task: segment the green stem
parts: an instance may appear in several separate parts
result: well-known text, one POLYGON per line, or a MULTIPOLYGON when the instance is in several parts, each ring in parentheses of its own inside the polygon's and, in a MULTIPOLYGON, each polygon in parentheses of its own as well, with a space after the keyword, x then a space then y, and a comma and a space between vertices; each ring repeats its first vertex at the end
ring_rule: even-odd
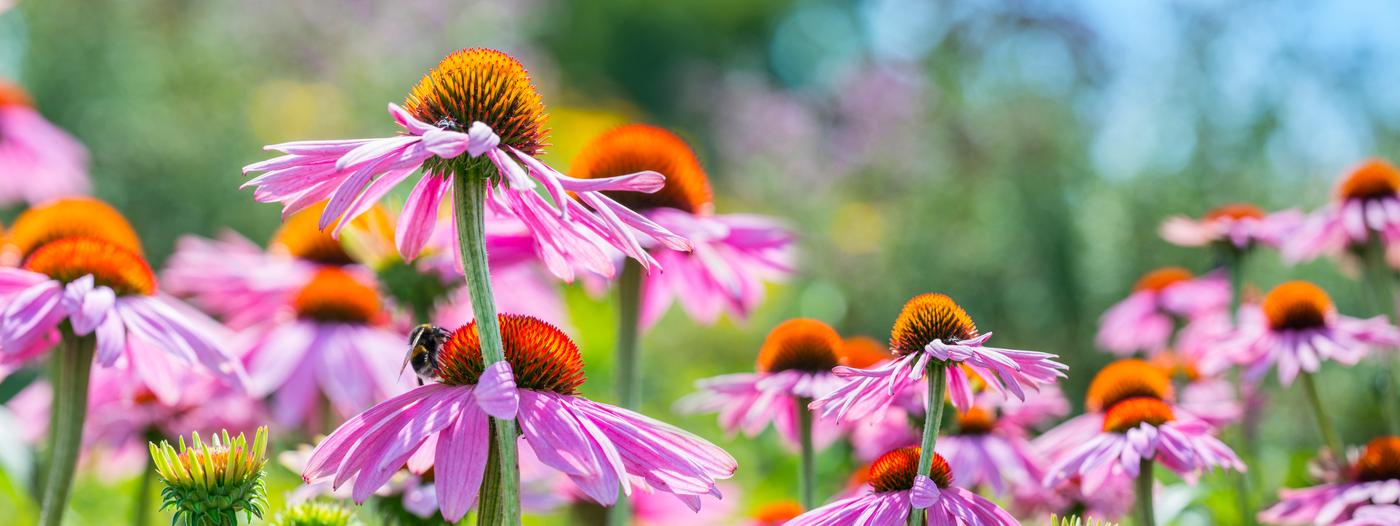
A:
POLYGON ((1237 320, 1242 300, 1245 269, 1245 252, 1232 245, 1226 248, 1227 252, 1225 256, 1226 265, 1231 289, 1231 304, 1230 309, 1232 322, 1237 320))
MULTIPOLYGON (((490 277, 485 237, 485 192, 489 179, 482 174, 459 173, 454 175, 454 206, 465 277, 471 300, 484 362, 488 366, 505 359, 490 277)), ((519 477, 517 455, 517 439, 512 419, 504 422, 491 418, 493 441, 499 455, 497 489, 501 492, 496 509, 488 510, 483 504, 479 517, 480 524, 499 526, 519 525, 520 521, 519 477)), ((482 499, 484 505, 488 486, 493 485, 483 482, 482 499)))
POLYGON ((1299 374, 1299 378, 1310 406, 1313 412, 1325 445, 1331 454, 1333 462, 1344 460, 1342 448, 1319 396, 1313 374, 1305 371, 1299 374))
POLYGON ((1142 526, 1155 526, 1155 515, 1153 507, 1153 473, 1154 461, 1149 459, 1141 459, 1139 469, 1140 471, 1135 483, 1135 497, 1136 503, 1135 510, 1137 525, 1142 526))
POLYGON ((52 381, 53 391, 51 441, 52 446, 48 472, 45 481, 40 526, 59 526, 65 511, 80 450, 88 397, 88 386, 96 342, 92 336, 77 337, 64 325, 62 340, 52 359, 56 362, 52 381))
POLYGON ((151 493, 156 472, 149 456, 142 455, 145 459, 139 484, 137 488, 136 497, 133 503, 133 516, 132 525, 137 526, 146 526, 149 522, 149 515, 151 499, 151 493))
MULTIPOLYGON (((1245 267, 1247 252, 1231 244, 1226 246, 1224 258, 1231 289, 1231 301, 1230 312, 1232 324, 1238 323, 1240 309, 1243 299, 1243 287, 1246 267, 1245 267)), ((1232 475, 1237 504, 1241 517, 1241 525, 1253 526, 1255 515, 1249 493, 1249 481, 1246 474, 1236 473, 1232 475)), ((1252 464, 1255 447, 1250 441, 1253 433, 1243 429, 1243 425, 1248 425, 1249 420, 1242 421, 1240 437, 1245 443, 1244 452, 1252 464)), ((1243 383, 1235 382, 1237 399, 1243 400, 1243 383)))
MULTIPOLYGON (((930 361, 927 367, 926 376, 928 382, 927 399, 927 409, 925 417, 918 468, 916 473, 927 476, 931 470, 936 442, 942 420, 947 379, 945 371, 948 365, 941 361, 930 361)), ((909 526, 924 526, 925 511, 921 509, 913 509, 910 515, 909 526)))
MULTIPOLYGON (((622 407, 628 409, 636 409, 639 404, 639 368, 638 345, 640 330, 640 311, 643 270, 640 264, 628 258, 624 263, 617 287, 619 308, 616 359, 617 376, 616 380, 617 398, 622 407)), ((607 524, 611 526, 624 526, 631 523, 632 511, 630 502, 626 495, 619 491, 618 499, 615 505, 608 510, 607 524)))
POLYGON ((800 471, 799 488, 801 503, 804 510, 812 510, 816 505, 815 491, 814 454, 813 436, 812 429, 813 425, 811 412, 807 407, 811 400, 807 398, 800 397, 796 400, 797 407, 800 443, 800 471))
MULTIPOLYGON (((1396 323, 1396 303, 1392 287, 1394 278, 1385 254, 1386 248, 1379 235, 1373 235, 1367 246, 1363 249, 1365 278, 1362 284, 1366 291, 1374 313, 1386 316, 1388 321, 1396 323)), ((1389 391, 1388 396, 1384 396, 1385 419, 1391 434, 1400 434, 1400 378, 1396 378, 1400 370, 1400 365, 1395 357, 1386 360, 1383 369, 1389 391)))
MULTIPOLYGON (((504 487, 501 482, 502 473, 509 470, 502 470, 503 465, 501 461, 500 449, 496 443, 491 443, 489 447, 486 469, 479 492, 477 522, 478 526, 485 526, 499 524, 492 517, 499 516, 504 508, 509 507, 507 497, 502 490, 504 487)), ((490 425, 493 435, 497 433, 498 427, 504 427, 505 422, 492 419, 490 425)), ((508 429, 512 434, 514 429, 508 429)))

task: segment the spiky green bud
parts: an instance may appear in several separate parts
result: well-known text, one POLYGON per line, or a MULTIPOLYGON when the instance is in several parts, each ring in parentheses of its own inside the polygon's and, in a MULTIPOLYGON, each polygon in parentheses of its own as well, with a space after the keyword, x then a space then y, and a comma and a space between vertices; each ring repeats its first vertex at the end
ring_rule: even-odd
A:
POLYGON ((346 507, 335 503, 316 501, 310 501, 291 507, 280 512, 272 521, 272 526, 349 526, 352 522, 353 512, 346 507))
POLYGON ((192 434, 190 447, 181 436, 178 450, 165 440, 158 446, 154 443, 149 444, 154 466, 165 486, 162 492, 162 510, 176 510, 172 524, 191 526, 236 526, 240 512, 250 521, 255 516, 261 519, 267 504, 263 469, 267 460, 267 427, 259 427, 251 448, 242 434, 232 438, 226 429, 206 444, 197 433, 192 434))
POLYGON ((1051 514, 1051 526, 1116 526, 1116 523, 1102 521, 1095 519, 1083 520, 1078 516, 1070 515, 1072 516, 1061 517, 1051 514))

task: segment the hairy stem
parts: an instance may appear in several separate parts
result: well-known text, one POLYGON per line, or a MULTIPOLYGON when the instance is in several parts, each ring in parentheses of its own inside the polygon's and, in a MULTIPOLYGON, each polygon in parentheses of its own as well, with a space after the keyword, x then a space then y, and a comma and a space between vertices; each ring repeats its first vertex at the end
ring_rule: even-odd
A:
POLYGON ((1341 447, 1340 442, 1334 430, 1317 391, 1313 374, 1305 371, 1299 374, 1299 379, 1313 413, 1325 446, 1332 456, 1333 461, 1339 461, 1344 459, 1344 452, 1341 447))
POLYGON ((812 412, 807 408, 811 400, 799 397, 796 401, 796 406, 799 429, 800 445, 800 474, 799 485, 800 499, 803 509, 810 510, 817 504, 815 494, 814 450, 812 429, 813 425, 812 412))
POLYGON ((53 391, 51 442, 51 456, 43 490, 42 508, 40 526, 60 526, 66 507, 77 460, 79 456, 88 398, 88 387, 96 342, 92 336, 80 337, 73 334, 65 325, 61 342, 53 357, 55 364, 52 381, 53 391))
MULTIPOLYGON (((505 359, 490 277, 485 236, 485 193, 489 179, 479 174, 457 173, 454 177, 454 206, 465 277, 471 300, 484 363, 488 366, 505 359)), ((520 521, 519 479, 517 455, 517 440, 513 420, 501 421, 491 418, 493 443, 498 457, 496 484, 489 484, 492 474, 488 474, 482 486, 480 524, 499 526, 519 525, 520 521), (489 511, 485 506, 489 486, 500 492, 495 509, 489 511)))
MULTIPOLYGON (((617 398, 622 408, 636 410, 639 403, 639 368, 638 345, 640 330, 641 287, 643 272, 641 265, 634 260, 626 259, 617 286, 619 311, 616 356, 617 377, 616 382, 617 398)), ((631 523, 632 513, 631 504, 626 495, 620 490, 616 505, 609 509, 607 523, 611 526, 624 526, 631 523)))
POLYGON ((1135 515, 1138 526, 1155 526, 1155 516, 1153 504, 1153 473, 1154 461, 1149 459, 1141 459, 1138 476, 1135 482, 1135 515))
MULTIPOLYGON (((937 437, 940 429, 946 392, 947 377, 945 372, 948 364, 941 361, 930 361, 927 367, 926 377, 928 385, 927 396, 927 408, 924 424, 917 474, 928 476, 932 466, 937 437)), ((925 522, 925 512, 921 509, 915 509, 911 511, 909 525, 914 526, 923 526, 925 522)))

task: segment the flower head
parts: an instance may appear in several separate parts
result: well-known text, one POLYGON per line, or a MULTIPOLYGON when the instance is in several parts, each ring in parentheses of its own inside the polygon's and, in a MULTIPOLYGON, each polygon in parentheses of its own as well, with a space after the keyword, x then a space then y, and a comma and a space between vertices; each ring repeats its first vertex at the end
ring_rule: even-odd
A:
POLYGON ((1400 170, 1384 159, 1369 159, 1358 165, 1339 182, 1332 202, 1309 216, 1283 247, 1283 256, 1290 261, 1306 261, 1323 254, 1339 255, 1347 251, 1364 247, 1374 239, 1390 241, 1400 238, 1400 170))
POLYGON ((318 220, 319 229, 334 227, 333 236, 414 173, 423 171, 408 199, 396 233, 397 247, 406 260, 416 257, 434 232, 439 206, 456 178, 470 178, 462 184, 486 185, 488 211, 520 220, 532 235, 536 252, 555 275, 570 281, 577 266, 608 277, 615 271, 608 252, 615 249, 649 268, 657 263, 643 248, 644 241, 679 250, 689 250, 688 241, 603 194, 608 191, 657 192, 665 179, 653 171, 589 180, 568 177, 536 159, 545 138, 543 106, 526 70, 513 58, 498 51, 478 48, 459 51, 448 56, 413 88, 404 107, 390 103, 389 112, 404 130, 402 135, 378 139, 294 142, 267 147, 286 155, 245 167, 246 172, 266 172, 244 184, 256 188, 255 198, 261 202, 283 202, 286 213, 294 213, 321 201, 328 201, 318 220), (548 201, 534 189, 541 184, 549 196, 548 201))
POLYGON ((1380 317, 1363 320, 1340 315, 1324 290, 1308 281, 1294 281, 1281 284, 1269 292, 1257 306, 1247 305, 1241 309, 1238 329, 1213 342, 1217 352, 1246 367, 1247 377, 1258 379, 1276 364, 1281 384, 1289 385, 1300 372, 1316 373, 1324 361, 1334 361, 1346 365, 1354 364, 1376 347, 1400 346, 1400 329, 1380 317))
POLYGON ((1118 355, 1128 355, 1138 352, 1154 354, 1166 349, 1171 339, 1174 327, 1178 321, 1188 321, 1224 310, 1230 302, 1230 288, 1223 276, 1216 274, 1197 277, 1184 268, 1168 267, 1152 271, 1142 276, 1129 296, 1106 311, 1102 316, 1096 341, 1099 346, 1118 355))
POLYGON ((180 438, 178 451, 167 442, 149 445, 155 470, 166 486, 162 492, 163 502, 162 509, 175 509, 174 522, 192 526, 210 524, 236 524, 241 513, 250 521, 253 516, 262 517, 267 505, 263 467, 266 463, 267 429, 260 426, 250 447, 243 434, 233 437, 226 431, 214 436, 211 442, 205 443, 196 431, 192 437, 192 445, 187 447, 184 438, 180 438))
MULTIPOLYGON (((749 437, 758 436, 771 422, 788 446, 796 447, 800 442, 798 411, 806 411, 805 402, 825 394, 836 388, 840 382, 830 371, 841 362, 846 346, 837 332, 825 323, 816 320, 799 318, 785 321, 770 331, 757 356, 756 372, 730 374, 699 380, 696 386, 700 391, 681 400, 677 405, 682 412, 718 412, 720 425, 729 433, 742 432, 749 437)), ((839 430, 830 423, 817 422, 814 426, 814 438, 819 447, 826 447, 838 436, 839 430)))
POLYGON ((1231 203, 1214 208, 1198 219, 1176 216, 1165 221, 1160 228, 1160 235, 1169 242, 1177 245, 1197 247, 1218 244, 1238 250, 1243 250, 1258 245, 1279 248, 1302 222, 1302 214, 1292 210, 1269 214, 1254 205, 1243 203, 1231 203))
POLYGON ((798 501, 788 500, 781 500, 768 503, 761 506, 753 512, 743 526, 782 526, 803 513, 804 509, 798 501))
POLYGON ((906 524, 911 511, 915 508, 926 509, 928 524, 1003 526, 1019 524, 1011 515, 990 501, 970 491, 953 485, 953 476, 950 465, 940 456, 935 453, 929 473, 923 474, 918 472, 920 449, 916 447, 906 447, 890 451, 871 464, 867 479, 870 489, 868 493, 840 500, 807 512, 787 522, 787 526, 803 526, 853 524, 906 524))
POLYGON ((35 250, 49 242, 70 237, 83 237, 102 240, 139 255, 142 251, 141 243, 135 231, 124 217, 116 210, 104 202, 84 197, 65 197, 42 203, 20 214, 5 235, 3 260, 10 266, 18 266, 35 250))
POLYGON ((743 319, 763 301, 765 282, 783 279, 791 272, 793 233, 776 221, 755 215, 716 215, 709 180, 693 150, 682 138, 667 130, 649 125, 631 124, 616 128, 597 137, 579 153, 572 165, 573 174, 581 179, 598 180, 651 171, 665 176, 665 185, 653 194, 609 191, 605 194, 669 230, 689 239, 691 251, 684 251, 651 242, 644 247, 667 271, 644 277, 641 323, 648 327, 660 317, 673 301, 678 302, 691 318, 706 324, 714 323, 724 312, 743 319))
MULTIPOLYGON (((9 205, 17 202, 38 203, 61 196, 87 193, 90 185, 87 174, 88 153, 82 145, 67 133, 48 121, 36 111, 28 94, 20 87, 0 77, 0 204, 9 205)), ((5 11, 0 4, 0 12, 5 11)))
POLYGON ((1141 460, 1154 460, 1191 481, 1201 472, 1216 467, 1224 467, 1244 471, 1244 465, 1227 446, 1212 436, 1212 429, 1209 424, 1186 413, 1179 413, 1171 403, 1170 381, 1164 372, 1148 363, 1134 360, 1122 360, 1108 367, 1096 377, 1091 385, 1086 407, 1101 408, 1103 414, 1076 418, 1041 437, 1040 444, 1055 443, 1049 454, 1056 462, 1048 471, 1044 485, 1053 488, 1078 481, 1085 494, 1093 494, 1112 481, 1137 477, 1141 460))
POLYGON ((924 294, 914 298, 907 303, 894 324, 891 336, 891 350, 898 358, 869 369, 858 369, 840 366, 832 370, 836 376, 848 380, 840 388, 816 400, 812 405, 824 417, 861 419, 884 410, 909 387, 923 380, 927 365, 931 360, 945 363, 950 399, 961 412, 972 406, 973 382, 980 382, 993 391, 1025 400, 1025 388, 1037 389, 1039 385, 1053 382, 1063 376, 1067 366, 1052 359, 1057 356, 1046 353, 983 346, 992 333, 980 333, 969 315, 948 296, 941 294, 924 294))
POLYGON ((703 495, 720 496, 715 481, 729 477, 736 467, 733 459, 719 448, 672 426, 624 409, 593 402, 572 393, 582 380, 581 357, 576 346, 557 329, 537 319, 503 314, 499 320, 507 360, 483 368, 475 324, 455 330, 439 356, 438 371, 443 381, 422 386, 377 405, 349 420, 317 446, 302 475, 308 483, 329 482, 335 487, 351 483, 353 499, 361 503, 404 465, 415 475, 434 469, 438 499, 444 519, 458 521, 473 504, 487 465, 488 414, 500 418, 516 418, 522 437, 544 464, 568 476, 587 498, 608 506, 615 502, 619 492, 652 491, 671 493, 696 510, 703 495))
POLYGON ((1383 436, 1372 440, 1362 448, 1351 452, 1349 465, 1343 474, 1342 480, 1305 488, 1281 490, 1279 502, 1259 513, 1260 523, 1281 525, 1330 524, 1357 526, 1392 524, 1391 520, 1400 515, 1400 436, 1383 436))

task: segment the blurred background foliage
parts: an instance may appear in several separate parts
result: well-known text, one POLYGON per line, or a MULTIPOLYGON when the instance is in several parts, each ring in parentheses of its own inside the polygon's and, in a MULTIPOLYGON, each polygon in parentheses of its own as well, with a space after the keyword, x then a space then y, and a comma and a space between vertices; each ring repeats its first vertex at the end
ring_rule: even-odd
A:
MULTIPOLYGON (((845 334, 883 337, 905 299, 925 291, 944 291, 960 301, 1002 345, 1060 353, 1073 368, 1066 388, 1076 403, 1093 371, 1108 358, 1091 346, 1097 317, 1145 271, 1165 264, 1210 269, 1208 253, 1169 247, 1155 233, 1160 220, 1175 213, 1197 215, 1218 204, 1247 200, 1271 209, 1320 206, 1345 167, 1367 156, 1394 154, 1400 121, 1399 5, 1381 2, 1179 0, 1170 2, 881 0, 530 0, 496 1, 168 0, 24 0, 0 17, 0 75, 17 79, 33 93, 40 111, 91 147, 96 193, 128 214, 158 264, 181 234, 213 235, 227 228, 264 240, 278 224, 278 207, 254 203, 238 167, 268 157, 259 146, 291 139, 383 136, 395 130, 383 111, 448 51, 481 45, 506 50, 530 67, 552 112, 551 161, 563 166, 592 135, 624 121, 643 121, 674 128, 694 143, 715 182, 719 211, 764 213, 787 218, 802 233, 803 269, 750 320, 699 328, 675 311, 645 338, 646 410, 717 440, 739 457, 743 508, 786 495, 794 464, 770 435, 756 441, 724 439, 709 416, 675 417, 669 407, 697 378, 749 369, 766 330, 784 317, 809 316, 827 320, 845 334)), ((1268 500, 1273 487, 1297 481, 1316 442, 1307 419, 1276 409, 1267 426, 1257 499, 1268 500)), ((588 394, 608 400, 613 313, 573 287, 567 292, 589 366, 588 394)), ((1346 382, 1364 373, 1333 370, 1322 381, 1351 443, 1380 432, 1370 380, 1346 382)), ((1288 269, 1270 253, 1256 259, 1248 279, 1262 289, 1294 276, 1320 281, 1347 313, 1364 314, 1357 284, 1326 261, 1288 269)), ((94 525, 125 509, 126 501, 92 482, 79 490, 74 508, 107 510, 77 517, 94 525)), ((1232 524, 1231 497, 1216 495, 1182 519, 1182 524, 1232 524)), ((852 466, 824 460, 828 492, 840 487, 852 466)), ((0 499, 0 517, 34 510, 23 498, 0 499)), ((274 494, 295 484, 291 474, 279 472, 274 494)), ((1275 404, 1294 405, 1296 393, 1276 393, 1275 404)), ((1210 478, 1198 492, 1221 490, 1225 483, 1210 478)), ((9 480, 0 493, 16 497, 20 486, 9 480)))

